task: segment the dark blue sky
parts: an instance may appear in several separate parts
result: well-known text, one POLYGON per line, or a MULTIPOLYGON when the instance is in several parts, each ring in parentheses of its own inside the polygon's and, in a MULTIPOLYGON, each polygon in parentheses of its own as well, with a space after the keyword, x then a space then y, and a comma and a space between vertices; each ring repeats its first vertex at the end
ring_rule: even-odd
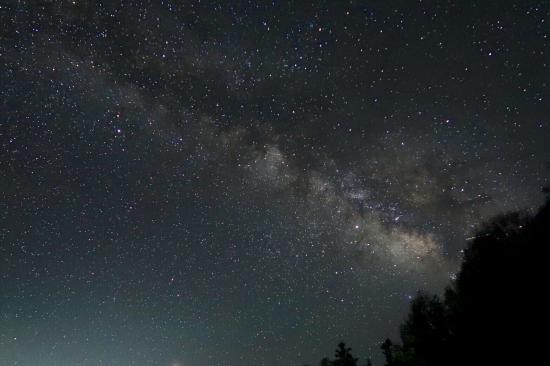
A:
POLYGON ((337 342, 344 339, 361 358, 380 359, 379 343, 396 334, 411 298, 418 290, 439 291, 453 278, 462 250, 480 222, 508 210, 535 208, 542 201, 541 188, 547 181, 549 160, 550 7, 547 1, 235 1, 7 1, 0 3, 0 173, 0 365, 34 366, 97 365, 268 366, 313 364, 332 353, 337 342))

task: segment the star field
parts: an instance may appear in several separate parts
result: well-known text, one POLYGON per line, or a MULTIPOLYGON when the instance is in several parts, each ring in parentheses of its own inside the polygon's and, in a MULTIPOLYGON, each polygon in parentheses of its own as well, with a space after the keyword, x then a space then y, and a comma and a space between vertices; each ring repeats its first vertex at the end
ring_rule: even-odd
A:
POLYGON ((337 342, 344 339, 360 356, 380 360, 379 343, 396 335, 411 298, 419 290, 440 291, 457 272, 462 250, 479 224, 496 214, 517 209, 533 210, 542 200, 541 188, 548 177, 550 117, 550 4, 546 1, 106 1, 6 1, 0 2, 0 188, 0 365, 103 365, 263 365, 268 366, 313 364, 331 352, 337 342))

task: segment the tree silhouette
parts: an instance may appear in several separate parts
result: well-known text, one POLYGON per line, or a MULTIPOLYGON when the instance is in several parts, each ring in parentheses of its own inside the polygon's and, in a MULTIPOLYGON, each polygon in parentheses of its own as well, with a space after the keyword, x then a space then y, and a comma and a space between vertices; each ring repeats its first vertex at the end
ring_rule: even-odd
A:
POLYGON ((444 299, 420 293, 412 303, 408 317, 401 327, 401 345, 394 345, 389 339, 381 345, 388 366, 475 365, 509 365, 526 364, 527 360, 543 350, 537 346, 530 335, 534 326, 540 322, 546 312, 543 301, 532 301, 540 295, 545 275, 543 271, 550 243, 550 199, 533 216, 517 212, 497 217, 484 225, 464 252, 462 265, 455 281, 446 289, 444 299))
POLYGON ((340 342, 335 352, 335 360, 331 360, 325 357, 321 361, 320 366, 357 366, 358 358, 356 358, 351 354, 352 348, 346 347, 345 342, 340 342))
POLYGON ((394 360, 393 353, 394 352, 393 347, 393 342, 389 339, 387 339, 382 343, 381 348, 384 356, 388 365, 392 365, 394 364, 394 360))
POLYGON ((344 342, 340 342, 335 353, 336 360, 332 362, 334 366, 357 366, 358 358, 354 358, 351 352, 352 348, 347 348, 344 342))
MULTIPOLYGON (((460 270, 455 279, 446 289, 442 298, 419 292, 411 304, 409 314, 400 329, 401 344, 396 344, 387 338, 380 346, 388 366, 493 366, 540 364, 544 358, 545 344, 536 335, 546 330, 543 324, 549 304, 545 292, 546 269, 550 245, 550 189, 544 189, 547 196, 545 204, 534 214, 516 212, 496 217, 482 226, 465 250, 460 270)), ((336 351, 336 360, 323 359, 320 366, 357 366, 357 359, 351 355, 351 350, 342 341, 336 351)), ((373 366, 369 359, 367 366, 373 366)))

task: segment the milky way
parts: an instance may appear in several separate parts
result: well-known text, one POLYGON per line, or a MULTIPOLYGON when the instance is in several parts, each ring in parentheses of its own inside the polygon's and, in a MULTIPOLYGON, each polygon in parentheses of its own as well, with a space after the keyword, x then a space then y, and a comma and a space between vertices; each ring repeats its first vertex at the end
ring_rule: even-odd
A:
POLYGON ((396 335, 411 298, 420 290, 439 292, 455 276, 464 246, 484 220, 510 210, 533 210, 541 201, 550 161, 549 46, 549 4, 545 1, 303 1, 277 2, 173 1, 5 1, 0 4, 1 115, 0 200, 0 365, 303 365, 331 355, 337 341, 346 340, 360 357, 380 360, 379 344, 396 335))

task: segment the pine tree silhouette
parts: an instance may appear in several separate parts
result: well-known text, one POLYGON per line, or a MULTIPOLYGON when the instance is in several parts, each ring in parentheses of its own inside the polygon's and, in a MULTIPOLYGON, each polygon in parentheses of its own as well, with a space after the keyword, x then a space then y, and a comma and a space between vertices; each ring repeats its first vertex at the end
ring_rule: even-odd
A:
MULTIPOLYGON (((442 298, 419 292, 411 304, 409 314, 400 329, 401 344, 396 344, 387 338, 381 346, 386 366, 497 366, 539 364, 544 358, 546 348, 538 334, 545 331, 542 321, 546 316, 549 305, 544 291, 547 277, 545 270, 550 249, 550 188, 545 188, 546 202, 535 214, 516 212, 496 217, 482 226, 465 251, 461 267, 455 281, 448 286, 442 298)), ((358 359, 351 356, 351 350, 343 342, 338 345, 334 361, 324 358, 320 366, 356 366, 358 359)), ((369 359, 366 366, 373 366, 369 359)))
POLYGON ((543 319, 548 303, 545 297, 539 295, 544 287, 544 271, 550 243, 550 190, 544 190, 547 195, 546 203, 533 215, 517 212, 499 216, 482 226, 475 238, 465 250, 462 265, 456 279, 446 290, 443 300, 424 294, 419 294, 412 303, 408 317, 401 327, 401 345, 395 345, 388 339, 381 345, 386 361, 386 366, 434 366, 438 365, 455 366, 471 365, 476 366, 529 364, 528 360, 542 359, 544 347, 537 339, 533 330, 543 319))
POLYGON ((352 349, 347 347, 344 342, 340 342, 336 351, 335 354, 336 359, 332 362, 334 366, 357 366, 358 358, 354 358, 351 353, 352 349))

